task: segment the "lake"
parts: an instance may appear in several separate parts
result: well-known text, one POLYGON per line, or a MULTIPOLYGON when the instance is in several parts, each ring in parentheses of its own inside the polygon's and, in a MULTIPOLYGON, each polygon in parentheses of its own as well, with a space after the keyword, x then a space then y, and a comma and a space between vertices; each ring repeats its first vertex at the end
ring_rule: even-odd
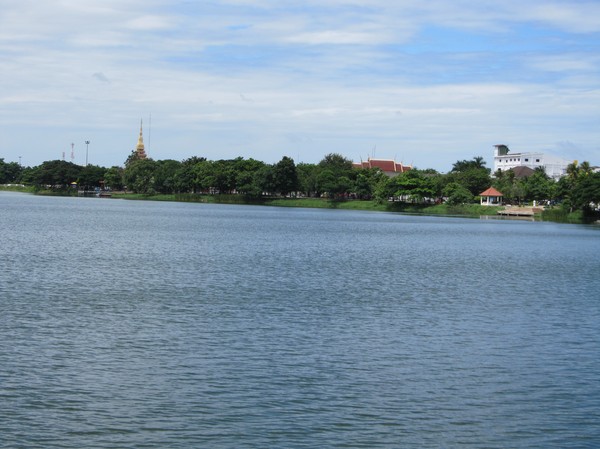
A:
POLYGON ((0 191, 0 448, 600 448, 600 227, 539 222, 432 217, 372 212, 50 197, 0 191))

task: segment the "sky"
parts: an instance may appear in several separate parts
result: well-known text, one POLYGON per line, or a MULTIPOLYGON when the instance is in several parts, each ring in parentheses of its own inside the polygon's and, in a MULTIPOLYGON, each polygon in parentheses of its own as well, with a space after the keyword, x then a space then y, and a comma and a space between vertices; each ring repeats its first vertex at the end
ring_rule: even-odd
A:
POLYGON ((0 158, 30 167, 55 158, 104 166, 122 165, 136 145, 142 120, 147 154, 156 160, 201 156, 212 160, 244 157, 274 164, 286 155, 298 162, 317 163, 328 153, 338 153, 356 162, 373 156, 446 172, 455 161, 481 156, 493 167, 493 145, 506 143, 513 152, 539 151, 600 166, 600 1, 558 0, 369 0, 204 0, 0 0, 0 158))

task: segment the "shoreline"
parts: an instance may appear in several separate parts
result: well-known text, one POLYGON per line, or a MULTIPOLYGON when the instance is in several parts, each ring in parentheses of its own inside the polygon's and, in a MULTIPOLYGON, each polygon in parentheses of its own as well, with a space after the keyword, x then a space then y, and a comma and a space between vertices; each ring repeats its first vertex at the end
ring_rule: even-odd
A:
MULTIPOLYGON (((543 211, 527 217, 514 217, 497 213, 505 210, 505 206, 484 206, 477 204, 467 204, 455 206, 444 204, 435 205, 393 202, 387 203, 378 203, 372 200, 335 200, 324 198, 275 198, 271 197, 249 198, 243 195, 231 194, 208 195, 204 194, 158 194, 152 195, 118 192, 112 192, 111 197, 98 199, 119 199, 141 201, 195 202, 200 203, 257 205, 275 207, 321 208, 347 210, 356 210, 413 214, 418 215, 509 220, 517 220, 540 221, 576 224, 598 224, 597 216, 586 219, 581 212, 570 213, 556 208, 543 211)), ((8 191, 50 196, 78 196, 67 192, 59 192, 46 190, 36 191, 32 187, 0 186, 0 191, 8 191)))

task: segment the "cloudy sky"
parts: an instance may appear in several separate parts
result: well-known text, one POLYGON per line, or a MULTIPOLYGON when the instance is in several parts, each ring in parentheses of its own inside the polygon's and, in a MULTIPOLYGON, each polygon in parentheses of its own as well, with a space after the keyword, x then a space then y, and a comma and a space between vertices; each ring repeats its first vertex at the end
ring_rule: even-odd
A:
POLYGON ((215 159, 241 157, 273 163, 288 155, 298 162, 316 162, 332 151, 356 161, 373 155, 446 172, 456 160, 483 156, 491 167, 493 144, 507 143, 512 151, 543 151, 600 165, 600 1, 558 0, 303 0, 186 0, 0 0, 0 158, 30 166, 61 157, 71 160, 71 143, 74 143, 74 163, 85 164, 86 140, 90 140, 88 162, 103 166, 122 165, 136 143, 141 118, 147 151, 152 158, 182 160, 194 155, 215 159))

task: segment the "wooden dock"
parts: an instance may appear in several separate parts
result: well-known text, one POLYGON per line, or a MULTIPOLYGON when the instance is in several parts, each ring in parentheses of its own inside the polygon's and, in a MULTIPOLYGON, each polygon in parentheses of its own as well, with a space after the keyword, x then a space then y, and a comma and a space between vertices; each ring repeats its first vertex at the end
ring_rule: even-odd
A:
POLYGON ((513 207, 511 206, 497 212, 497 214, 502 216, 517 217, 533 217, 537 214, 541 213, 544 209, 540 207, 513 207))

